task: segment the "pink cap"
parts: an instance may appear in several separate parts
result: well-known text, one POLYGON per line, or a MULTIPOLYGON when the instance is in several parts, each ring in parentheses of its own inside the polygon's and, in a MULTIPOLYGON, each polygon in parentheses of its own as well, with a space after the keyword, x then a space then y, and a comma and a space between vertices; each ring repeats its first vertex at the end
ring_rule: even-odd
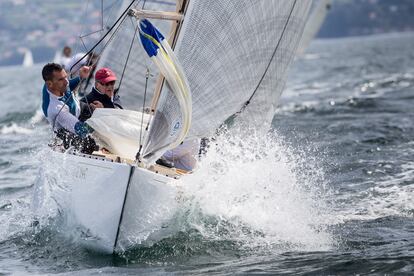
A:
POLYGON ((116 76, 114 72, 108 68, 100 68, 95 74, 95 80, 101 83, 105 84, 109 82, 117 80, 116 76))

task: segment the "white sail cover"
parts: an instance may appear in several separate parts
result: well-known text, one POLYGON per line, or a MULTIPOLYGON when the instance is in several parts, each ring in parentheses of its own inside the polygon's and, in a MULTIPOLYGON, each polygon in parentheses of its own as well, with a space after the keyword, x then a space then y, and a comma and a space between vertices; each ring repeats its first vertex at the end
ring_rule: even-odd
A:
POLYGON ((98 138, 103 146, 113 153, 125 158, 135 160, 139 147, 142 144, 144 128, 148 123, 150 118, 149 114, 128 110, 104 108, 98 108, 93 113, 92 117, 86 121, 94 130, 93 135, 98 138))
MULTIPOLYGON (((243 113, 243 120, 259 125, 270 124, 279 97, 284 86, 287 70, 295 55, 301 36, 311 1, 300 0, 268 1, 258 0, 216 1, 192 0, 189 5, 175 51, 183 67, 192 92, 193 103, 192 124, 189 136, 204 137, 211 136, 218 127, 232 115, 240 111, 249 102, 243 113)), ((181 122, 177 99, 164 85, 154 122, 161 116, 167 117, 173 122, 181 122)), ((148 139, 154 144, 163 144, 158 135, 160 128, 171 128, 171 125, 152 127, 148 139)))

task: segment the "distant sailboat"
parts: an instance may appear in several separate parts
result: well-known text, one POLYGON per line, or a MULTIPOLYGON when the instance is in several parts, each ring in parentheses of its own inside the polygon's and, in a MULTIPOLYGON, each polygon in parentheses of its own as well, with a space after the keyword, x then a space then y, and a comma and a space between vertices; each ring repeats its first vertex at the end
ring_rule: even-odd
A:
POLYGON ((29 67, 33 66, 34 62, 33 60, 33 56, 31 50, 29 49, 24 49, 24 57, 22 65, 24 67, 29 67))
POLYGON ((56 63, 60 64, 61 62, 61 58, 62 56, 61 51, 56 51, 55 56, 54 54, 53 62, 56 63))

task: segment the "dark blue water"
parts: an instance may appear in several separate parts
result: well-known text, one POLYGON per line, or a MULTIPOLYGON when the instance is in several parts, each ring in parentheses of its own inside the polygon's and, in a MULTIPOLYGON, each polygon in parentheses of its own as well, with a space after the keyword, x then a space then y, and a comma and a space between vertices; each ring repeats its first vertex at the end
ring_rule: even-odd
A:
MULTIPOLYGON (((315 41, 306 54, 296 61, 290 73, 289 80, 273 123, 274 132, 265 137, 258 135, 225 141, 204 160, 199 171, 184 181, 189 199, 175 216, 176 231, 157 243, 134 249, 116 256, 101 255, 87 250, 73 237, 68 236, 64 227, 64 211, 53 205, 46 210, 41 227, 32 227, 31 201, 34 183, 47 180, 39 168, 45 168, 51 173, 55 173, 48 157, 46 144, 49 139, 49 128, 38 111, 40 106, 41 66, 27 69, 6 67, 0 69, 0 219, 0 274, 62 274, 75 275, 117 274, 134 275, 142 273, 203 274, 265 273, 278 275, 283 273, 327 275, 338 274, 411 274, 414 270, 414 71, 414 34, 392 34, 380 36, 315 41)), ((52 181, 49 186, 59 185, 52 181)))

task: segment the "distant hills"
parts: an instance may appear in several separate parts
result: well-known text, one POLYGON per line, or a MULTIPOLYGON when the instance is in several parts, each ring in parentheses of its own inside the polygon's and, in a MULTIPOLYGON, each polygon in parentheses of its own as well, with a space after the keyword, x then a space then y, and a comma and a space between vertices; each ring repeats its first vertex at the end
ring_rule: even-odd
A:
MULTIPOLYGON (((23 63, 23 54, 25 49, 29 49, 33 54, 34 62, 43 62, 52 60, 56 52, 61 50, 65 44, 75 47, 80 35, 97 31, 102 28, 100 12, 100 1, 58 0, 0 0, 0 65, 14 65, 23 63)), ((94 36, 86 37, 85 44, 91 44, 100 34, 94 36)), ((104 0, 107 6, 111 3, 120 2, 119 0, 104 0)))
POLYGON ((352 36, 367 35, 390 32, 414 31, 414 0, 333 0, 332 6, 317 37, 326 38, 352 36))

